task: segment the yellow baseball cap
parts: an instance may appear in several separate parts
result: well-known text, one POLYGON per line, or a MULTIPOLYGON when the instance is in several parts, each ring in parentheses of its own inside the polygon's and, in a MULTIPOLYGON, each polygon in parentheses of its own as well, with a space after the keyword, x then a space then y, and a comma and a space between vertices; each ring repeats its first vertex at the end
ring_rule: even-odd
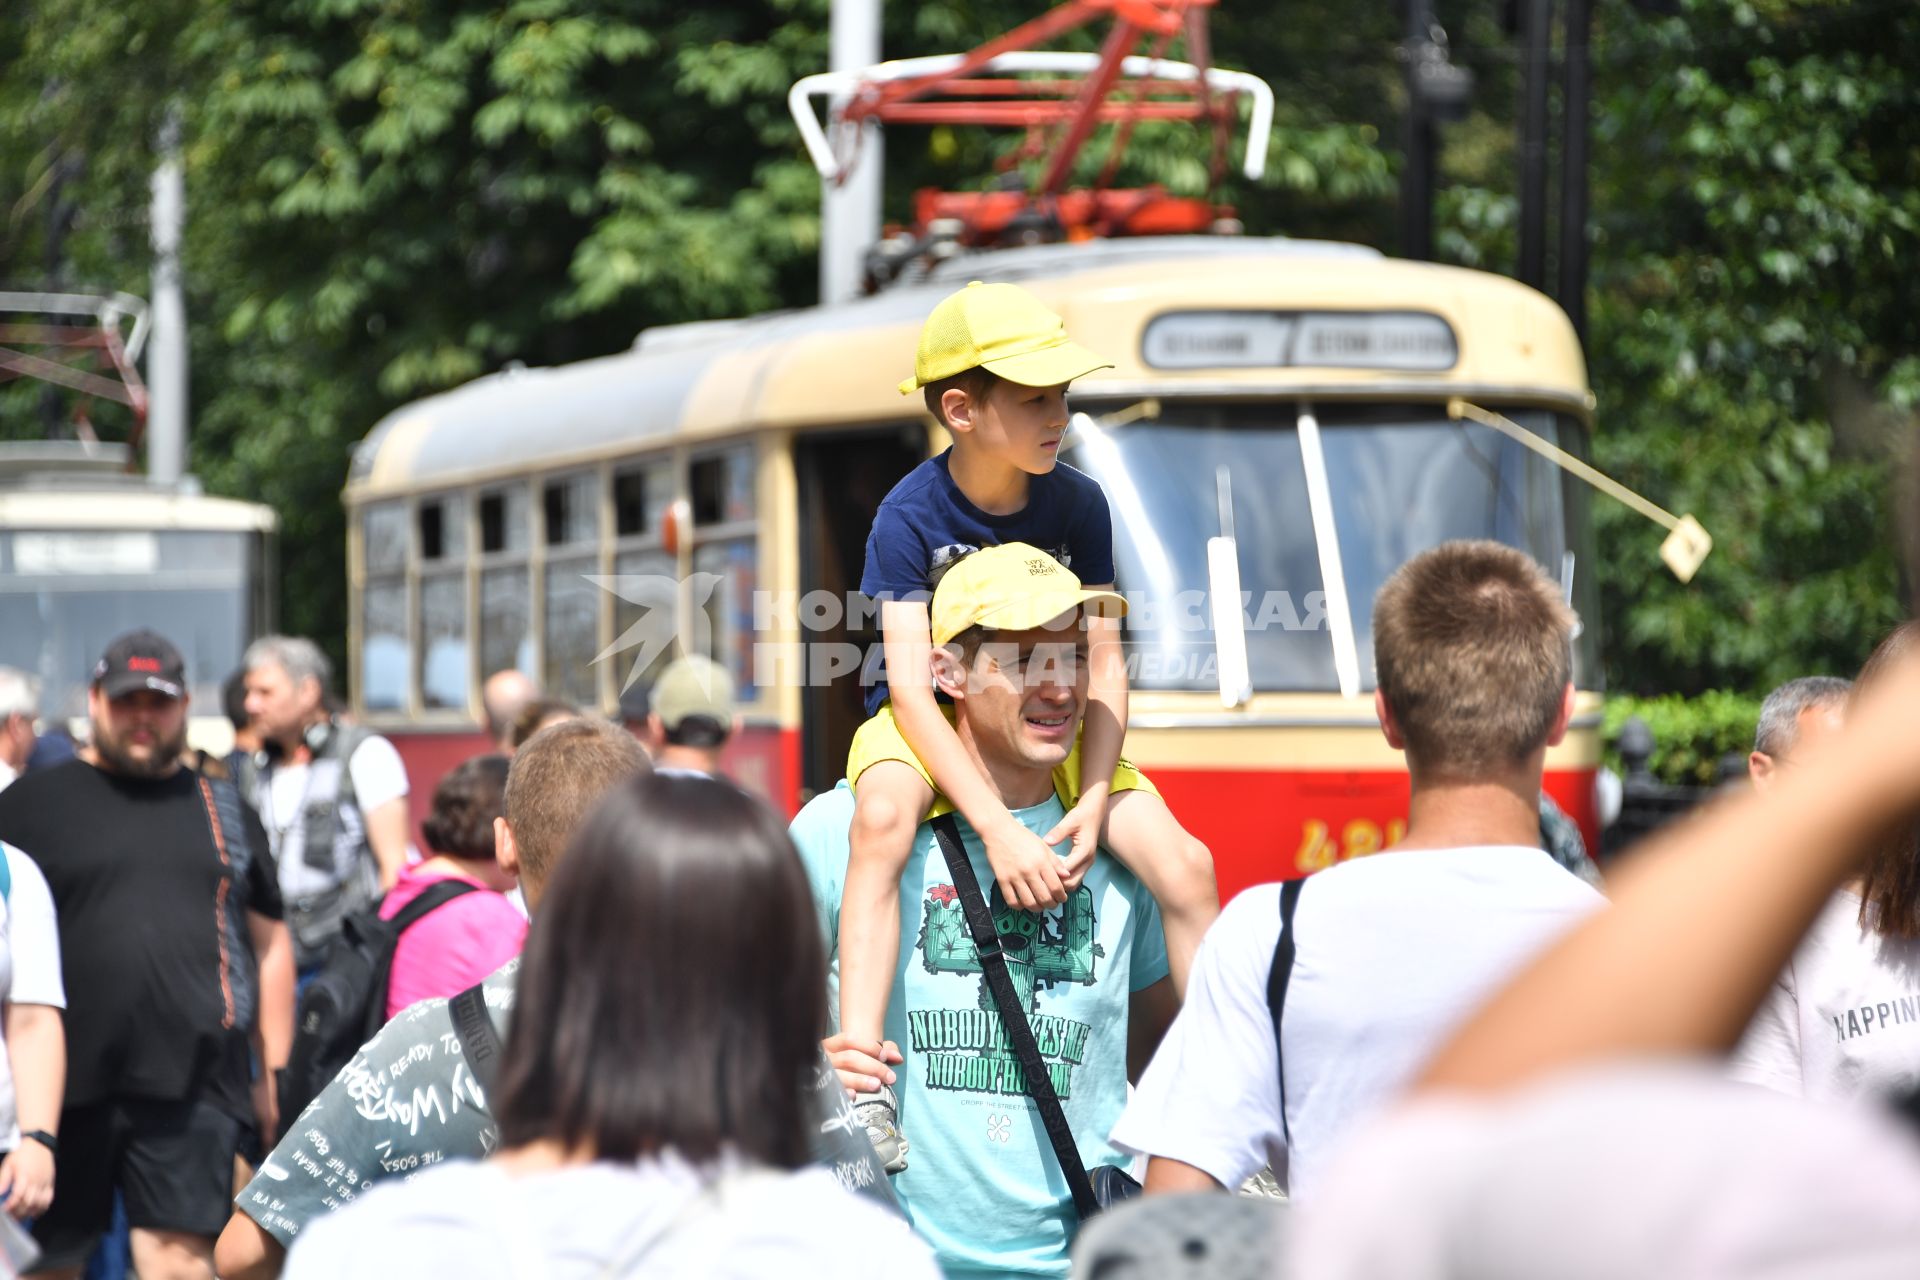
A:
POLYGON ((1067 339, 1063 320, 1027 291, 1013 284, 973 282, 938 303, 924 324, 916 357, 915 375, 898 384, 902 395, 979 366, 1010 382, 1033 387, 1057 386, 1112 365, 1067 339))
POLYGON ((935 586, 930 607, 931 635, 934 645, 943 645, 973 626, 984 626, 999 630, 1022 631, 1041 626, 1082 605, 1098 616, 1121 617, 1127 612, 1126 600, 1116 592, 1084 589, 1079 579, 1054 558, 1026 543, 1009 543, 974 551, 952 565, 935 586))

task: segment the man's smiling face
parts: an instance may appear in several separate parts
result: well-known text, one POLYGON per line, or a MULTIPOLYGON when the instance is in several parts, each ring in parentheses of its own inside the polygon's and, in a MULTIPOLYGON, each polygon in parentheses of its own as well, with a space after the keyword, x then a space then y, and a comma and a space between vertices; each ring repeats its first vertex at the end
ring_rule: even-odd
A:
MULTIPOLYGON (((1081 610, 1076 607, 1044 626, 1018 632, 993 632, 982 643, 965 669, 960 711, 983 756, 1017 767, 1048 772, 1066 760, 1073 747, 1085 708, 1088 686, 1087 640, 1081 625, 1081 610)), ((957 665, 948 671, 960 675, 957 665)))

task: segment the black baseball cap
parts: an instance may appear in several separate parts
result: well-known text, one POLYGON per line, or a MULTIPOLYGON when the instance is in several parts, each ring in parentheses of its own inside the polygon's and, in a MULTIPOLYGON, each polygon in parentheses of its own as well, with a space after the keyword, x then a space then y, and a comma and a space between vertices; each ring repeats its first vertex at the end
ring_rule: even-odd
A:
POLYGON ((111 700, 142 690, 152 690, 177 699, 184 696, 186 686, 185 661, 172 643, 154 631, 141 629, 122 635, 111 642, 94 668, 92 680, 111 700))

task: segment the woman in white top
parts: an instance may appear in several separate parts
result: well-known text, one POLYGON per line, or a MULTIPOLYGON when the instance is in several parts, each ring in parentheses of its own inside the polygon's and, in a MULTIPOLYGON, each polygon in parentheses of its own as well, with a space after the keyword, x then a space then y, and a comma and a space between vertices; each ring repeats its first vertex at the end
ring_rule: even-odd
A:
MULTIPOLYGON (((1838 1100, 1864 1094, 1884 1096, 1920 1088, 1920 830, 1904 825, 1878 842, 1861 875, 1848 882, 1826 905, 1769 994, 1731 1060, 1734 1077, 1788 1093, 1820 1100, 1838 1100)), ((1920 623, 1905 622, 1881 642, 1862 670, 1851 699, 1853 706, 1880 684, 1891 665, 1920 647, 1920 623)))
POLYGON ((617 790, 588 818, 557 869, 531 928, 493 1104, 503 1150, 486 1164, 454 1163, 372 1191, 302 1233, 289 1257, 289 1280, 372 1274, 443 1274, 467 1277, 778 1276, 840 1273, 856 1255, 859 1269, 914 1280, 939 1276, 929 1252, 898 1218, 842 1188, 828 1169, 810 1166, 810 1091, 826 1019, 824 958, 803 870, 779 820, 760 803, 724 781, 655 775, 617 790))
POLYGON ((64 996, 56 915, 45 878, 30 857, 12 846, 0 844, 0 999, 4 999, 4 1053, 0 1053, 0 1201, 16 1219, 37 1216, 52 1200, 58 1127, 66 1069, 63 1017, 64 996))

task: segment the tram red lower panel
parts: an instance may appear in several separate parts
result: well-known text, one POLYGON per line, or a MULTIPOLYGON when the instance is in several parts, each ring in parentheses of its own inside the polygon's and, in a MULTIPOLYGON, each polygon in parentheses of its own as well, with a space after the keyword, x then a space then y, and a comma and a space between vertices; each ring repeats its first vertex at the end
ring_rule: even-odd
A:
MULTIPOLYGON (((1407 774, 1397 770, 1237 770, 1155 767, 1149 773, 1179 820, 1213 851, 1222 903, 1251 885, 1308 873, 1389 846, 1404 833, 1409 795, 1407 774)), ((722 763, 733 778, 790 817, 800 807, 800 741, 797 729, 748 727, 729 744, 722 763)), ((408 768, 415 842, 437 781, 461 761, 492 748, 483 733, 395 733, 391 737, 408 768)), ((1598 847, 1592 769, 1549 770, 1544 787, 1580 826, 1590 849, 1598 847)))
MULTIPOLYGON (((1252 885, 1306 874, 1389 846, 1404 834, 1409 795, 1408 775, 1396 770, 1311 771, 1151 768, 1150 774, 1179 821, 1212 850, 1222 903, 1252 885)), ((1590 849, 1597 847, 1598 829, 1592 794, 1593 770, 1549 771, 1544 784, 1557 803, 1580 825, 1590 849)))
MULTIPOLYGON (((746 727, 730 742, 723 756, 723 767, 744 787, 766 798, 778 811, 790 817, 796 811, 801 768, 798 730, 746 727)), ((411 836, 417 848, 426 851, 420 825, 430 811, 432 794, 440 779, 465 760, 494 750, 492 742, 484 733, 477 731, 392 732, 386 733, 400 754, 408 772, 411 836)))

